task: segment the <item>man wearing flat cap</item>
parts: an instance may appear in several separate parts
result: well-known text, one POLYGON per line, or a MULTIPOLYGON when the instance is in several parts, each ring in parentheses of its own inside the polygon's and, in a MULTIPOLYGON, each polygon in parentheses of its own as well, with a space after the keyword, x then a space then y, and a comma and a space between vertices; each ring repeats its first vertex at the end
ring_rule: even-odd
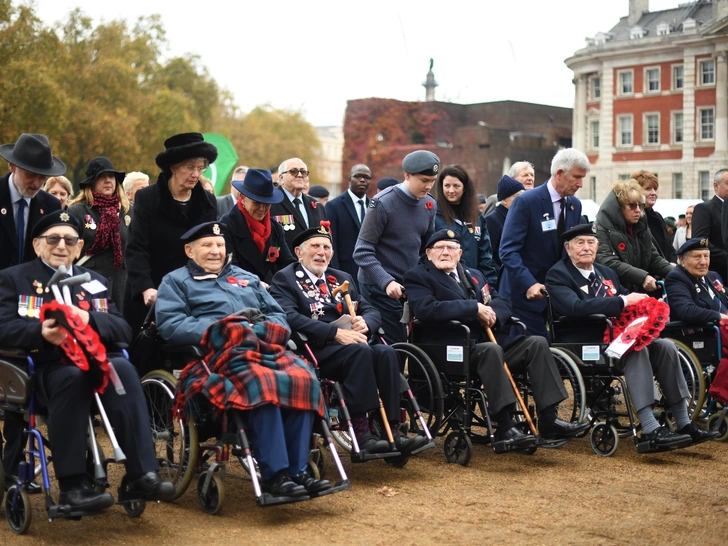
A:
POLYGON ((418 150, 406 155, 402 164, 405 175, 404 181, 377 194, 370 202, 370 209, 365 217, 354 252, 354 259, 359 267, 358 281, 363 296, 379 310, 386 339, 389 344, 406 341, 406 327, 401 322, 403 307, 402 299, 405 294, 401 283, 405 272, 416 265, 430 235, 435 231, 436 201, 429 193, 437 179, 440 166, 439 158, 432 152, 425 150, 418 150))
MULTIPOLYGON (((539 336, 521 337, 515 340, 509 339, 507 323, 511 317, 511 303, 486 283, 482 274, 476 269, 469 268, 460 262, 462 252, 456 231, 445 229, 437 232, 428 240, 426 250, 427 260, 407 272, 403 278, 414 317, 424 324, 446 323, 451 320, 461 321, 470 328, 472 338, 471 359, 484 386, 493 420, 498 424, 496 439, 505 448, 526 448, 534 446, 535 438, 522 433, 512 419, 516 398, 503 367, 505 360, 512 371, 527 371, 539 415, 540 434, 545 438, 558 439, 573 437, 590 425, 569 423, 557 418, 557 404, 568 397, 545 338, 539 336), (498 337, 500 346, 490 342, 485 328, 491 328, 498 337)), ((431 340, 447 343, 447 332, 443 330, 442 337, 431 340)))
POLYGON ((486 224, 491 241, 493 250, 493 262, 499 269, 502 264, 500 258, 499 251, 500 243, 507 214, 513 202, 519 195, 525 191, 523 184, 507 175, 503 175, 499 181, 497 187, 497 199, 499 203, 492 212, 486 216, 486 224))
POLYGON ((400 381, 398 356, 390 346, 381 344, 369 345, 368 338, 380 328, 379 312, 364 298, 359 296, 350 274, 329 267, 332 255, 332 237, 326 225, 317 228, 311 228, 298 235, 293 243, 298 262, 287 267, 275 274, 271 287, 271 294, 284 310, 293 331, 304 334, 319 364, 322 376, 339 382, 342 387, 360 448, 365 453, 374 454, 389 451, 389 444, 372 435, 365 412, 379 408, 378 390, 395 438, 396 449, 405 456, 428 443, 423 436, 406 438, 397 433, 400 418, 399 389, 400 381), (356 307, 356 315, 347 323, 342 322, 350 317, 345 299, 341 293, 333 294, 347 280, 349 284, 349 294, 356 307))
MULTIPOLYGON (((631 400, 642 428, 641 442, 649 442, 654 450, 676 449, 711 439, 719 434, 704 431, 691 422, 686 401, 689 393, 679 360, 677 349, 671 340, 656 339, 641 350, 627 352, 618 364, 618 371, 624 374, 631 400), (672 433, 666 426, 660 426, 653 414, 654 396, 654 377, 658 381, 676 423, 678 433, 672 433)), ((617 274, 606 266, 595 263, 598 244, 595 225, 589 223, 573 227, 565 232, 562 238, 567 257, 556 263, 547 273, 545 283, 551 299, 554 315, 571 319, 583 319, 591 315, 603 315, 607 317, 619 317, 624 307, 634 305, 648 296, 640 293, 629 293, 621 286, 617 274)), ((558 327, 558 342, 601 343, 604 335, 604 322, 595 322, 591 327, 589 321, 577 321, 571 326, 558 327)))
POLYGON ((323 206, 327 204, 329 197, 330 193, 328 189, 321 185, 315 185, 310 187, 308 191, 308 195, 316 199, 319 204, 323 206))
POLYGON ((47 424, 56 476, 60 486, 59 504, 94 513, 111 506, 115 502, 111 494, 97 492, 87 477, 86 457, 88 418, 94 404, 93 391, 101 385, 92 373, 84 371, 69 361, 60 346, 72 334, 53 317, 40 321, 40 307, 55 300, 48 282, 60 266, 65 266, 69 276, 90 273, 92 281, 69 287, 72 301, 71 312, 97 333, 126 391, 122 395, 110 384, 99 394, 127 457, 126 466, 130 493, 146 500, 171 500, 175 490, 173 484, 161 480, 149 423, 149 416, 139 377, 134 366, 119 353, 116 344, 128 344, 131 340, 131 330, 111 301, 104 277, 73 264, 83 248, 82 234, 83 228, 75 217, 64 211, 46 213, 34 226, 30 237, 37 257, 34 261, 0 271, 0 347, 25 350, 33 357, 38 375, 37 393, 48 410, 47 424))

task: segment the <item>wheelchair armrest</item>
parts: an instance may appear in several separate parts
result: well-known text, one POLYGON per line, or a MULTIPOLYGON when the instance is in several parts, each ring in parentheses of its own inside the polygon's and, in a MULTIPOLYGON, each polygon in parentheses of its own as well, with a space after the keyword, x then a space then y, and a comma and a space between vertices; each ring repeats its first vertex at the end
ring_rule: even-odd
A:
POLYGON ((27 356, 27 351, 20 349, 0 349, 0 357, 15 358, 20 358, 25 359, 27 356))
POLYGON ((194 356, 200 358, 204 357, 204 353, 202 348, 197 345, 169 345, 165 344, 163 347, 163 351, 169 354, 185 355, 194 356))
POLYGON ((719 325, 719 321, 710 321, 703 323, 698 324, 694 323, 691 323, 683 321, 671 321, 666 324, 666 328, 670 327, 671 328, 696 328, 710 326, 715 326, 719 325))

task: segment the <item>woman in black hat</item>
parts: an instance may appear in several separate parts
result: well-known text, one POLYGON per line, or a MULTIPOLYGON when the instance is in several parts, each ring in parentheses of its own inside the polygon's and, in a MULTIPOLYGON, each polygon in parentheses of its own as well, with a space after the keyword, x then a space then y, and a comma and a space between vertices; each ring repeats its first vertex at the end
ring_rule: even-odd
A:
POLYGON ((243 181, 232 181, 233 187, 241 193, 236 205, 221 220, 227 227, 226 240, 227 251, 232 253, 234 264, 258 276, 267 286, 277 271, 296 261, 286 243, 282 226, 275 220, 270 218, 270 209, 272 204, 280 203, 284 198, 283 193, 273 185, 271 173, 267 170, 249 169, 243 181))
POLYGON ((124 265, 124 250, 131 221, 130 206, 122 185, 126 173, 114 170, 112 163, 106 157, 100 156, 90 160, 86 170, 86 179, 79 184, 80 194, 69 203, 68 212, 77 218, 85 229, 83 233, 84 249, 82 255, 76 263, 98 273, 107 278, 109 292, 116 307, 121 308, 127 275, 124 265))
POLYGON ((215 196, 205 191, 199 181, 204 169, 217 158, 217 148, 204 140, 200 133, 186 133, 172 136, 164 142, 165 150, 156 157, 156 162, 161 170, 156 183, 140 190, 135 194, 134 219, 126 250, 126 263, 128 274, 124 302, 124 314, 135 332, 141 327, 149 307, 155 302, 157 289, 164 275, 186 264, 187 260, 180 237, 191 228, 201 223, 217 219, 216 202, 215 196))

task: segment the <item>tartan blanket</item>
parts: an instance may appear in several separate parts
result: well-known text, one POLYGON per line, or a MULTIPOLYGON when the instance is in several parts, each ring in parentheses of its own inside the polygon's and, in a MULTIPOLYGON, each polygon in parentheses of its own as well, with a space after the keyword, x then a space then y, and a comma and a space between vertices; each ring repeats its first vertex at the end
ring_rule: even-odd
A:
POLYGON ((231 409, 247 410, 269 403, 284 408, 315 412, 324 417, 324 403, 319 383, 314 371, 307 362, 284 348, 288 330, 279 325, 263 321, 252 324, 244 316, 229 316, 211 325, 204 334, 200 345, 207 351, 204 360, 207 364, 208 372, 202 360, 192 362, 183 369, 179 377, 174 412, 185 412, 195 407, 191 403, 196 395, 201 395, 208 399, 218 414, 231 409))

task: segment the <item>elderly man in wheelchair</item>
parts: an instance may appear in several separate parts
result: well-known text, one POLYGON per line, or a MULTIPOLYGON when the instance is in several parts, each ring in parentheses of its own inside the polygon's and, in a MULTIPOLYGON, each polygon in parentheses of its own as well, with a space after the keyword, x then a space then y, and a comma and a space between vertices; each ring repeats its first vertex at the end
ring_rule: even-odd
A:
MULTIPOLYGON (((422 323, 441 323, 456 319, 468 325, 475 343, 471 350, 471 361, 475 363, 486 393, 490 412, 497 425, 496 442, 504 442, 512 449, 522 446, 531 447, 533 439, 519 429, 511 416, 517 399, 504 369, 504 360, 512 370, 527 372, 538 411, 540 436, 549 440, 563 440, 574 437, 588 428, 588 423, 569 423, 557 417, 557 405, 568 397, 545 338, 538 336, 512 338, 504 332, 506 323, 511 317, 510 302, 486 284, 481 274, 477 270, 465 267, 459 262, 462 252, 458 235, 453 230, 440 230, 431 237, 426 246, 427 261, 406 272, 403 280, 409 303, 415 317, 422 323), (504 348, 490 341, 486 331, 493 328, 504 348)), ((447 340, 446 329, 441 337, 444 344, 447 340)))
MULTIPOLYGON (((71 312, 74 316, 64 321, 54 318, 40 319, 41 313, 54 299, 48 283, 62 265, 71 274, 81 274, 87 270, 73 264, 83 246, 82 227, 74 217, 61 210, 44 215, 31 229, 36 260, 0 271, 0 348, 25 351, 31 356, 35 369, 37 398, 48 410, 47 425, 55 472, 60 488, 59 505, 70 507, 68 512, 91 514, 98 513, 114 504, 114 499, 109 493, 96 491, 87 471, 87 436, 90 413, 94 406, 94 390, 99 390, 100 377, 91 371, 83 371, 70 360, 66 346, 76 344, 69 323, 89 325, 109 352, 115 349, 115 344, 130 342, 131 330, 108 297, 104 278, 90 271, 91 282, 69 287, 67 300, 72 301, 71 312)), ((174 492, 173 484, 161 480, 148 423, 149 418, 138 375, 132 364, 120 355, 109 358, 126 392, 122 396, 110 385, 99 395, 126 456, 128 494, 142 500, 169 500, 174 492)), ((7 438, 9 444, 22 444, 23 438, 7 438)), ((26 469, 24 483, 26 488, 33 469, 26 469)), ((7 461, 12 469, 20 468, 19 461, 7 461)), ((6 453, 15 451, 6 447, 6 453)))
MULTIPOLYGON (((173 345, 199 345, 208 341, 213 345, 209 328, 220 321, 242 313, 251 329, 258 333, 254 323, 263 328, 282 330, 287 338, 280 341, 283 347, 290 333, 284 312, 263 286, 258 277, 231 264, 226 254, 224 232, 226 226, 218 222, 208 222, 192 228, 181 237, 189 260, 187 265, 166 275, 159 288, 155 309, 158 332, 166 342, 173 345)), ((254 404, 245 411, 252 443, 263 480, 263 491, 276 497, 293 498, 319 494, 331 488, 330 481, 312 477, 307 470, 309 451, 317 407, 323 408, 320 388, 313 370, 297 359, 287 358, 288 354, 274 362, 263 357, 241 362, 243 368, 238 370, 245 380, 242 386, 247 400, 254 404)), ((242 348, 230 347, 244 357, 242 348)), ((278 346, 277 353, 282 353, 284 348, 278 346)))
MULTIPOLYGON (((584 224, 573 227, 562 235, 568 256, 553 266, 546 276, 546 286, 550 296, 555 316, 567 319, 559 330, 558 342, 574 342, 599 343, 604 339, 605 320, 591 322, 585 319, 591 316, 618 317, 625 307, 634 305, 649 296, 643 294, 626 292, 620 284, 616 273, 609 268, 595 262, 598 243, 593 224, 584 224)), ((702 430, 691 422, 686 401, 689 392, 680 364, 677 349, 670 340, 656 339, 647 347, 626 352, 617 364, 617 371, 624 375, 631 399, 642 429, 641 437, 637 447, 639 452, 661 451, 685 447, 712 439, 717 433, 702 430), (653 378, 656 378, 666 399, 676 423, 677 432, 673 433, 667 427, 659 424, 653 412, 655 395, 653 378)))

